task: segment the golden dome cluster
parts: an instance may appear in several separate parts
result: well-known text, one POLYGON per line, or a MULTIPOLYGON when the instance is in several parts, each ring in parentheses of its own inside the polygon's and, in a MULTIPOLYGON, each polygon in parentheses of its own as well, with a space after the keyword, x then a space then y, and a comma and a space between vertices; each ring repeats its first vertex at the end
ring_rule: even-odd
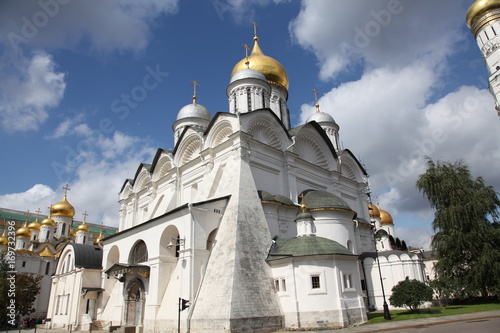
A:
POLYGON ((369 212, 369 216, 372 218, 380 218, 380 211, 378 207, 370 203, 368 205, 369 212))
POLYGON ((231 73, 231 77, 241 70, 248 68, 256 70, 260 72, 265 76, 266 80, 272 83, 279 84, 288 90, 289 83, 287 74, 283 66, 278 61, 271 57, 264 55, 258 43, 258 37, 254 36, 254 45, 251 54, 247 57, 244 58, 235 65, 231 73))

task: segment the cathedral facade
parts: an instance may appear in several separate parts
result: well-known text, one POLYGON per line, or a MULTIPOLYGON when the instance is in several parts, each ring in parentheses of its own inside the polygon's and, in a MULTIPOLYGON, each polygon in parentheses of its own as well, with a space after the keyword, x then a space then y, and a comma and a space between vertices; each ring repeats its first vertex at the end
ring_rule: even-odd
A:
MULTIPOLYGON (((321 111, 317 103, 315 113, 302 125, 292 128, 287 105, 289 83, 286 71, 279 62, 263 53, 256 35, 252 53, 234 66, 227 90, 229 111, 213 114, 198 103, 195 90, 193 102, 180 110, 172 127, 175 141, 173 150, 159 149, 151 163, 140 164, 133 178, 125 181, 120 191, 119 232, 102 240, 102 253, 95 249, 93 258, 102 255, 101 279, 95 279, 95 267, 83 266, 84 250, 68 247, 69 264, 61 257, 53 279, 56 286, 64 276, 67 285, 79 287, 52 293, 49 309, 52 327, 86 328, 84 324, 96 320, 102 324, 147 332, 269 332, 283 328, 326 327, 345 327, 366 321, 368 308, 382 309, 381 285, 377 284, 379 273, 372 254, 382 245, 399 259, 387 255, 386 260, 375 256, 397 284, 399 276, 392 272, 401 269, 401 281, 407 276, 423 280, 421 259, 417 256, 404 257, 405 249, 396 247, 392 221, 383 226, 380 215, 369 211, 367 172, 350 150, 339 146, 339 127, 330 114, 321 111), (57 297, 76 292, 85 293, 92 301, 67 304, 72 316, 61 314, 57 297), (374 232, 380 229, 390 236, 374 241, 374 232)), ((392 286, 385 285, 387 296, 392 286)))

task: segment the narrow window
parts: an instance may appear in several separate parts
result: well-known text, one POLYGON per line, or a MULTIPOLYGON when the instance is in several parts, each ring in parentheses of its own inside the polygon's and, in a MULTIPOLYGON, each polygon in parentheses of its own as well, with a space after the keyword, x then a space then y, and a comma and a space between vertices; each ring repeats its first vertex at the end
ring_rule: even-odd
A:
POLYGON ((275 291, 278 292, 280 291, 279 280, 277 279, 275 279, 274 282, 275 291))
POLYGON ((84 313, 88 314, 89 313, 90 305, 90 299, 87 299, 86 306, 86 312, 84 313))
POLYGON ((315 276, 311 276, 312 289, 319 289, 320 287, 320 277, 317 275, 313 275, 315 276))
POLYGON ((23 261, 22 263, 22 267, 25 267, 26 265, 26 261, 23 261))
POLYGON ((45 275, 49 275, 50 269, 50 262, 47 262, 45 271, 45 275))
POLYGON ((61 232, 61 236, 64 236, 65 234, 66 224, 64 223, 63 222, 61 232))
POLYGON ((70 297, 69 293, 67 296, 66 294, 66 308, 65 315, 69 314, 68 313, 69 303, 70 298, 69 295, 70 297))
POLYGON ((486 30, 484 30, 484 34, 485 34, 487 40, 489 41, 490 38, 489 37, 486 30))
POLYGON ((48 242, 49 238, 50 232, 48 229, 46 232, 46 239, 48 242))
POLYGON ((495 36, 497 35, 495 30, 493 26, 491 27, 493 32, 495 36))
POLYGON ((286 290, 286 281, 285 279, 281 279, 281 289, 284 293, 286 290))
POLYGON ((55 313, 57 315, 59 311, 60 301, 60 296, 57 296, 56 302, 56 306, 55 313))

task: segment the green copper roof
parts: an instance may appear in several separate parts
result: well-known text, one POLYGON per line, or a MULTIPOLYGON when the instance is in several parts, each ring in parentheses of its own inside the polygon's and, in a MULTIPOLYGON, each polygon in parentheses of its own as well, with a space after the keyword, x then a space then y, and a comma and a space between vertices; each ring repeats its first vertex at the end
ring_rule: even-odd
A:
POLYGON ((314 236, 305 236, 303 237, 299 237, 283 239, 279 238, 276 241, 273 245, 266 261, 270 261, 293 257, 324 255, 353 255, 353 253, 337 242, 326 238, 314 236))
POLYGON ((319 209, 329 209, 329 208, 346 210, 353 211, 346 202, 338 196, 328 192, 324 191, 309 190, 309 191, 302 192, 305 194, 304 198, 304 202, 308 209, 312 210, 319 209))

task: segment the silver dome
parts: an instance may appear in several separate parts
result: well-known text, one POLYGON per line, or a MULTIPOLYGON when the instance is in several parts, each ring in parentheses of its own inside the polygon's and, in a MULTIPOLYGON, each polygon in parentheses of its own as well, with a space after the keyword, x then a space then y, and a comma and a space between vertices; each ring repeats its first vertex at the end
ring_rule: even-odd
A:
POLYGON ((240 70, 234 74, 231 78, 230 83, 232 83, 238 80, 250 78, 253 79, 257 79, 262 80, 267 82, 266 78, 265 77, 262 73, 258 71, 253 69, 246 68, 241 70, 240 70))
POLYGON ((330 114, 323 112, 315 112, 315 113, 311 115, 307 118, 306 123, 308 123, 312 121, 314 121, 318 123, 327 122, 331 122, 335 123, 334 119, 333 118, 330 114))
POLYGON ((189 104, 185 106, 178 112, 176 120, 178 120, 188 118, 199 118, 207 120, 210 120, 211 118, 210 114, 207 108, 199 104, 196 104, 192 103, 194 104, 189 104))

